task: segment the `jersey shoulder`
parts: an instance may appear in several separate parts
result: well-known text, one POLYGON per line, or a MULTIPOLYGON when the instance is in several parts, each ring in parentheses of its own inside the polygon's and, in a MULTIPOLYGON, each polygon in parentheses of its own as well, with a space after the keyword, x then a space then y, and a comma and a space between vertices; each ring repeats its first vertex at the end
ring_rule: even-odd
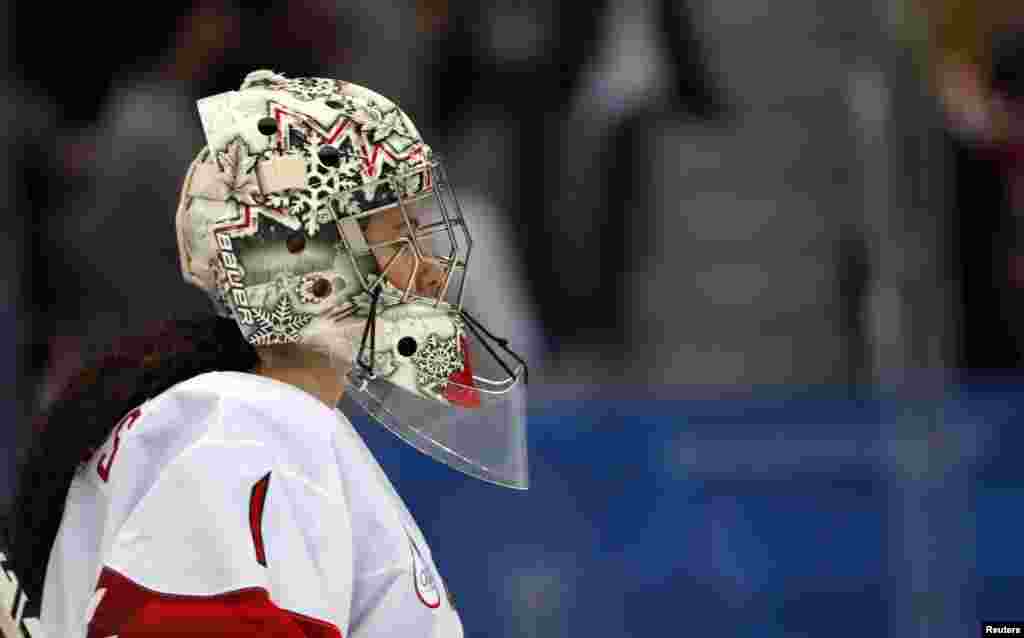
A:
POLYGON ((194 612, 180 604, 182 597, 213 610, 243 604, 234 598, 241 596, 261 614, 285 609, 291 618, 321 619, 331 628, 345 626, 352 585, 351 572, 342 567, 351 563, 351 534, 348 511, 331 445, 334 420, 331 411, 297 389, 250 375, 215 373, 192 378, 143 405, 132 445, 123 445, 125 486, 111 486, 111 504, 139 486, 129 473, 146 471, 140 466, 169 440, 178 451, 166 457, 133 504, 116 507, 124 521, 110 530, 111 545, 104 548, 101 565, 107 580, 98 585, 110 599, 96 611, 96 626, 114 627, 129 617, 120 612, 133 609, 137 592, 157 592, 169 612, 194 612), (322 564, 339 566, 327 580, 320 577, 322 564))
POLYGON ((213 372, 197 376, 170 389, 154 401, 153 410, 174 410, 177 414, 178 427, 201 420, 192 416, 191 412, 198 412, 204 423, 194 442, 199 443, 222 443, 230 445, 262 445, 282 465, 318 484, 326 480, 324 471, 336 464, 333 448, 336 443, 338 414, 315 397, 293 386, 257 375, 237 372, 213 372))
POLYGON ((274 429, 287 428, 287 434, 294 437, 316 437, 331 436, 337 424, 336 412, 310 394, 292 385, 254 374, 237 372, 218 371, 198 375, 169 389, 155 400, 162 403, 188 404, 192 403, 203 404, 216 403, 221 419, 211 431, 215 435, 227 437, 251 437, 274 429))
POLYGON ((145 491, 168 466, 194 445, 244 446, 260 447, 277 462, 317 483, 324 479, 324 469, 334 465, 332 450, 336 438, 337 414, 313 396, 292 386, 256 375, 232 372, 210 372, 184 381, 130 411, 114 424, 108 438, 84 466, 83 479, 106 492, 113 486, 137 485, 137 491, 145 491))

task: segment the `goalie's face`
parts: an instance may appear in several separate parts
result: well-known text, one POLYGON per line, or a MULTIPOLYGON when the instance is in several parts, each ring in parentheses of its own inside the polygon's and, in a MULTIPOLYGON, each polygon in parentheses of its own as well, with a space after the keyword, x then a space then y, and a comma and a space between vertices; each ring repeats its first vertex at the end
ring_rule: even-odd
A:
POLYGON ((423 247, 415 247, 410 239, 421 223, 415 210, 407 207, 405 216, 399 205, 387 210, 371 215, 364 230, 366 241, 372 248, 379 272, 384 273, 389 282, 400 290, 426 297, 435 297, 441 289, 444 279, 444 271, 434 260, 433 254, 423 253, 423 247))

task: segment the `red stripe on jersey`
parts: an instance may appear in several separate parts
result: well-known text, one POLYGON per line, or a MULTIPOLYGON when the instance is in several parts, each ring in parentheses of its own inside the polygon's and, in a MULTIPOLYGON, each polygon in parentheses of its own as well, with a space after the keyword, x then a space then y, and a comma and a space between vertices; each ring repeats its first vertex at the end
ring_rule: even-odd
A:
POLYGON ((262 519, 270 477, 270 471, 254 485, 251 492, 249 512, 249 523, 255 549, 256 559, 259 564, 266 567, 266 558, 262 530, 262 519))
POLYGON ((340 630, 332 624, 279 608, 270 599, 266 590, 257 586, 209 596, 166 594, 153 591, 141 586, 108 567, 103 568, 96 588, 106 591, 88 626, 87 638, 107 638, 115 635, 121 638, 235 638, 254 636, 280 638, 343 638, 340 630))

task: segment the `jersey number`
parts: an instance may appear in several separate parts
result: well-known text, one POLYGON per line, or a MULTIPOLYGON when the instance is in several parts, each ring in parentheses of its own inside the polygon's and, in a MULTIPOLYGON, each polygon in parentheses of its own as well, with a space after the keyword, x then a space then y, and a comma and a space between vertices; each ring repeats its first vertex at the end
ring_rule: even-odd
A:
POLYGON ((108 482, 111 466, 117 453, 119 446, 119 437, 122 430, 130 429, 141 414, 141 408, 135 408, 121 419, 114 429, 113 446, 109 456, 104 452, 99 458, 97 466, 97 473, 104 482, 108 482))

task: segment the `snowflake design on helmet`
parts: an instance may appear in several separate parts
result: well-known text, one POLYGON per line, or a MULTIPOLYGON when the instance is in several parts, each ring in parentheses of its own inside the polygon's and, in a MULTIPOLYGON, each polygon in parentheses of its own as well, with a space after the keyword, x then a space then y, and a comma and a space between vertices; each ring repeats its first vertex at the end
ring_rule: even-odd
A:
POLYGON ((335 197, 335 211, 339 218, 343 218, 357 215, 362 212, 362 208, 350 192, 343 192, 335 197))
POLYGON ((272 208, 285 209, 302 221, 306 231, 310 236, 316 235, 322 225, 329 223, 335 218, 331 209, 331 199, 348 190, 361 184, 360 173, 360 160, 349 147, 325 143, 311 143, 305 135, 293 131, 293 152, 297 152, 306 162, 306 188, 290 189, 283 193, 273 193, 266 197, 266 204, 272 208), (338 167, 325 166, 319 157, 319 149, 329 145, 339 150, 340 163, 338 167))
POLYGON ((295 311, 293 303, 288 295, 281 295, 276 305, 270 312, 262 308, 252 308, 251 311, 257 325, 256 331, 249 335, 248 340, 254 345, 266 345, 292 343, 298 342, 300 338, 299 333, 314 319, 314 315, 295 311))
POLYGON ((448 338, 441 338, 437 333, 430 333, 411 358, 416 369, 417 384, 423 389, 431 388, 435 390, 447 384, 448 379, 451 374, 462 370, 463 364, 458 345, 458 333, 448 338))
POLYGON ((360 112, 360 106, 354 98, 346 93, 332 96, 326 100, 328 106, 337 110, 345 116, 351 118, 360 112))
POLYGON ((304 101, 312 101, 319 98, 333 98, 344 91, 344 82, 332 79, 322 78, 301 77, 288 79, 283 82, 276 83, 269 88, 285 91, 297 99, 304 101))

